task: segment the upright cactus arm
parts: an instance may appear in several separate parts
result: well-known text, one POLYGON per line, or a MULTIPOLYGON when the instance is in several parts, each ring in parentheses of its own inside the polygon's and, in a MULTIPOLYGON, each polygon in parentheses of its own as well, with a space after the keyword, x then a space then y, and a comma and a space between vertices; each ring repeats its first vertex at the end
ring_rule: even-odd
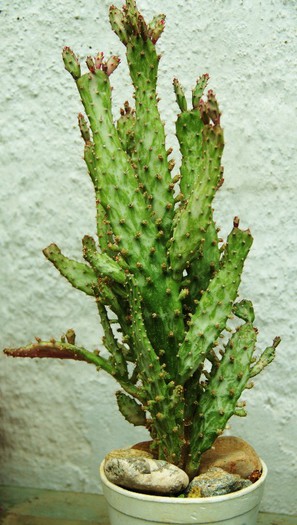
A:
MULTIPOLYGON (((180 334, 182 321, 174 317, 174 311, 179 309, 178 289, 175 283, 166 283, 166 253, 165 244, 163 240, 164 232, 159 230, 151 216, 151 211, 142 192, 127 154, 121 147, 121 143, 113 123, 111 108, 111 92, 108 73, 105 69, 98 69, 94 68, 91 72, 80 77, 76 81, 92 129, 97 169, 96 173, 99 177, 97 185, 100 202, 105 211, 115 239, 115 253, 121 253, 126 262, 135 275, 138 283, 142 288, 146 306, 145 319, 156 346, 174 355, 172 349, 180 340, 180 334), (170 315, 164 315, 164 309, 170 311, 170 315), (110 196, 113 189, 113 195, 112 202, 110 196), (171 340, 167 338, 173 333, 171 340), (174 323, 178 328, 173 329, 174 323), (164 304, 165 300, 168 306, 164 304)), ((108 243, 108 249, 112 248, 108 243)))
POLYGON ((274 360, 275 356, 275 351, 281 340, 280 337, 275 337, 271 346, 267 347, 262 353, 256 362, 251 368, 249 377, 251 378, 256 376, 257 375, 269 364, 274 360))
MULTIPOLYGON (((222 183, 222 173, 221 160, 224 144, 223 133, 220 123, 220 114, 215 97, 212 91, 208 91, 206 102, 201 99, 198 107, 194 107, 191 111, 184 111, 179 115, 176 125, 177 136, 179 140, 182 157, 180 189, 182 201, 180 212, 177 216, 169 250, 172 267, 176 274, 180 274, 195 259, 193 271, 198 274, 203 274, 207 271, 210 277, 218 263, 219 255, 217 232, 213 221, 212 202, 216 192, 222 183), (205 259, 203 253, 207 246, 207 253, 205 259)), ((204 75, 197 83, 201 93, 208 77, 204 75)), ((201 282, 201 287, 205 286, 205 282, 201 282)), ((178 100, 182 108, 183 104, 178 100)))
MULTIPOLYGON (((198 80, 192 94, 193 109, 188 110, 183 88, 176 78, 173 82, 178 104, 181 110, 176 123, 176 135, 180 144, 180 149, 182 156, 182 162, 180 170, 181 178, 180 184, 181 196, 181 206, 184 206, 189 198, 195 181, 199 181, 199 185, 206 175, 205 168, 205 152, 208 145, 208 140, 206 132, 206 125, 198 108, 209 78, 207 74, 203 74, 198 80)), ((208 222, 205 227, 200 245, 191 262, 187 267, 187 274, 189 278, 189 294, 185 302, 188 310, 191 312, 194 308, 193 302, 200 299, 201 294, 208 286, 210 280, 219 266, 220 252, 218 245, 218 234, 211 209, 208 222)), ((222 153, 223 141, 220 146, 220 154, 222 153)))
MULTIPOLYGON (((123 356, 127 362, 135 363, 136 358, 134 348, 131 330, 130 312, 128 302, 120 296, 119 300, 110 289, 110 283, 105 282, 103 286, 103 293, 101 290, 102 283, 98 279, 98 284, 94 291, 99 316, 105 333, 103 340, 106 343, 106 337, 111 330, 112 334, 107 344, 109 344, 109 351, 114 351, 121 354, 120 358, 121 360, 123 356), (118 331, 121 335, 121 342, 113 336, 114 332, 111 326, 113 324, 119 325, 118 331), (116 315, 111 320, 108 316, 106 306, 116 315), (109 302, 106 299, 106 289, 111 294, 108 296, 109 302), (115 340, 116 346, 113 347, 113 339, 115 340)), ((137 383, 133 380, 133 384, 137 383)))
POLYGON ((207 228, 199 249, 187 268, 187 277, 189 281, 188 287, 189 289, 189 296, 185 302, 188 307, 190 312, 194 312, 196 300, 200 300, 202 294, 207 288, 211 280, 214 276, 219 267, 221 253, 219 247, 219 241, 217 229, 213 218, 211 217, 207 226, 207 228))
POLYGON ((171 188, 171 167, 168 163, 166 151, 164 126, 160 117, 156 89, 159 57, 156 51, 155 44, 164 29, 165 17, 161 15, 154 18, 151 24, 147 25, 142 16, 137 10, 135 2, 127 1, 122 12, 112 5, 110 9, 110 19, 112 27, 126 47, 128 65, 135 90, 134 96, 135 100, 136 117, 134 130, 135 142, 135 148, 131 153, 131 157, 136 167, 138 179, 145 189, 147 198, 155 219, 165 233, 165 239, 168 239, 174 212, 174 200, 171 188))
MULTIPOLYGON (((139 187, 139 183, 126 153, 122 148, 120 140, 113 122, 111 107, 111 89, 109 79, 108 60, 104 67, 100 63, 100 69, 92 66, 90 72, 75 79, 92 130, 96 163, 96 170, 94 174, 98 179, 97 185, 99 203, 104 208, 114 236, 117 251, 123 250, 132 266, 142 259, 141 254, 149 251, 157 235, 156 227, 150 219, 150 214, 143 195, 139 187), (139 210, 142 210, 142 218, 139 217, 139 210), (110 195, 113 189, 113 197, 111 202, 110 195), (138 243, 134 240, 138 234, 138 243), (141 224, 145 221, 145 227, 141 224)), ((63 58, 66 66, 65 54, 64 50, 63 58)))
POLYGON ((197 86, 200 86, 200 94, 199 103, 195 102, 192 108, 188 110, 184 91, 178 79, 173 79, 173 84, 176 96, 177 102, 181 110, 176 122, 176 135, 178 139, 182 156, 182 162, 180 170, 181 177, 180 186, 181 193, 184 200, 188 199, 195 182, 203 177, 204 165, 204 154, 206 138, 208 138, 203 136, 203 130, 206 125, 203 120, 203 116, 199 110, 199 104, 208 81, 208 75, 206 74, 198 78, 196 87, 192 90, 197 92, 197 86))
POLYGON ((127 382, 128 382, 128 372, 127 363, 123 351, 123 347, 119 343, 115 337, 112 329, 110 321, 108 317, 105 305, 98 303, 98 309, 102 325, 104 332, 103 343, 106 349, 110 352, 111 356, 110 360, 117 375, 127 382))
POLYGON ((117 122, 117 130, 121 143, 122 147, 131 158, 136 147, 135 140, 135 127, 136 121, 135 110, 129 106, 128 100, 124 104, 124 108, 121 109, 121 115, 117 122))
POLYGON ((88 172, 93 183, 96 199, 97 233, 100 247, 102 251, 112 256, 112 252, 109 248, 109 245, 113 243, 113 232, 111 231, 106 212, 100 202, 100 179, 97 164, 94 144, 90 139, 90 133, 87 124, 83 115, 79 113, 79 125, 82 136, 85 140, 84 155, 84 159, 87 166, 88 172))
POLYGON ((211 281, 208 288, 203 294, 198 304, 195 312, 192 316, 189 329, 178 353, 180 381, 183 385, 203 363, 209 352, 213 347, 220 334, 225 328, 229 317, 232 311, 233 303, 236 298, 243 268, 244 262, 252 243, 252 237, 249 230, 243 231, 238 228, 238 220, 234 220, 234 227, 228 238, 223 258, 221 262, 221 267, 211 281))
POLYGON ((255 348, 257 332, 251 323, 246 323, 238 328, 229 341, 219 365, 210 379, 204 391, 199 398, 199 408, 192 422, 190 438, 190 451, 187 471, 191 476, 196 473, 199 466, 201 454, 211 446, 216 437, 222 433, 230 417, 235 413, 237 403, 249 379, 249 368, 255 348))
MULTIPOLYGON (((96 184, 99 204, 103 206, 115 244, 107 244, 108 249, 120 253, 134 274, 143 294, 145 307, 144 312, 145 322, 150 334, 151 341, 158 352, 165 351, 170 371, 175 368, 174 359, 178 345, 182 338, 183 326, 182 316, 178 317, 176 312, 181 313, 181 305, 178 297, 179 291, 178 286, 168 275, 168 264, 166 250, 165 234, 160 225, 157 226, 152 218, 152 211, 146 197, 142 192, 142 187, 127 154, 122 148, 121 142, 114 124, 111 109, 111 92, 107 64, 98 69, 95 62, 89 63, 90 73, 75 79, 92 129, 96 167, 93 177, 98 177, 96 184), (111 203, 111 191, 113 191, 111 203)), ((69 67, 68 62, 64 59, 65 66, 69 67)))
POLYGON ((172 382, 168 383, 168 375, 165 368, 160 362, 160 358, 155 352, 147 336, 143 320, 140 292, 138 290, 132 276, 130 276, 130 301, 134 343, 137 354, 136 362, 139 372, 139 378, 142 384, 142 389, 145 394, 146 400, 144 408, 150 412, 153 422, 154 433, 156 432, 156 442, 159 446, 159 457, 177 464, 182 460, 181 455, 181 443, 183 440, 183 427, 182 423, 183 413, 183 389, 177 386, 172 382))

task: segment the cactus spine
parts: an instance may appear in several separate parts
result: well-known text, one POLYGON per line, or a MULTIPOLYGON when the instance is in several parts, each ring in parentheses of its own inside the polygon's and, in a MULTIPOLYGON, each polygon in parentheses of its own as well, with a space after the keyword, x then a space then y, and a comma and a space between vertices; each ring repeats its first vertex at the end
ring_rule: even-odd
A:
POLYGON ((64 255, 54 243, 44 250, 45 255, 74 287, 95 298, 104 333, 104 344, 110 354, 107 359, 76 345, 74 333, 67 332, 59 341, 38 341, 22 348, 4 350, 8 355, 28 357, 53 357, 88 361, 113 376, 122 388, 117 394, 118 406, 125 418, 134 425, 144 425, 150 433, 158 456, 184 468, 191 477, 197 472, 201 455, 223 431, 232 414, 245 415, 245 411, 238 402, 251 377, 255 376, 273 359, 279 337, 255 360, 257 330, 253 327, 254 315, 251 301, 236 301, 244 264, 252 243, 251 233, 240 229, 237 217, 225 245, 221 244, 213 215, 213 198, 223 182, 223 169, 221 165, 224 143, 218 104, 213 91, 206 91, 208 74, 201 75, 192 91, 192 105, 189 109, 184 91, 177 78, 173 82, 179 112, 176 123, 176 132, 182 156, 180 175, 171 177, 174 161, 167 159, 172 150, 166 151, 164 126, 160 118, 156 88, 159 59, 155 46, 164 29, 165 17, 161 14, 147 24, 138 10, 134 0, 127 0, 122 9, 110 6, 110 24, 126 48, 126 56, 134 89, 135 109, 126 102, 117 123, 113 120, 110 77, 121 61, 115 55, 105 60, 102 52, 86 59, 88 71, 82 75, 78 58, 69 47, 63 49, 64 66, 76 83, 86 115, 79 113, 78 124, 84 143, 84 159, 94 187, 97 213, 97 241, 86 235, 82 241, 85 263, 73 261, 64 255), (233 315, 237 320, 230 329, 229 320, 233 315), (114 331, 114 323, 120 324, 120 331, 114 331), (226 342, 227 332, 232 332, 226 342))

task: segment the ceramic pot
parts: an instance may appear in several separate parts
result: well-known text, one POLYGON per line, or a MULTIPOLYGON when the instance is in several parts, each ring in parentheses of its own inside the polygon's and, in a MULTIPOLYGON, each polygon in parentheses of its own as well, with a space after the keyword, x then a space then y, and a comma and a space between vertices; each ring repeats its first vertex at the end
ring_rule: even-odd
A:
POLYGON ((104 461, 100 467, 100 473, 104 495, 107 501, 111 525, 162 525, 166 524, 183 525, 201 524, 206 525, 256 525, 258 513, 268 469, 262 460, 263 471, 260 479, 250 486, 239 491, 225 495, 205 498, 192 498, 186 499, 148 495, 134 492, 124 489, 109 482, 104 473, 104 461))

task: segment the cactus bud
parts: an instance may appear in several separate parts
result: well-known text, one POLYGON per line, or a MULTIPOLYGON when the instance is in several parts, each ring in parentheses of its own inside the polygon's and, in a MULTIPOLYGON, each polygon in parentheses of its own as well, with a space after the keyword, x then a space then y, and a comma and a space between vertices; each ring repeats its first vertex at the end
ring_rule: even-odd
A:
POLYGON ((95 58, 95 69, 100 69, 102 66, 104 55, 104 53, 103 52, 99 52, 95 58))
POLYGON ((161 14, 156 16, 155 16, 151 22, 148 26, 148 34, 153 44, 157 44, 156 43, 160 37, 164 30, 165 26, 165 15, 161 14))
POLYGON ((82 113, 79 113, 78 116, 78 123, 81 134, 83 139, 86 143, 89 142, 90 142, 91 138, 90 137, 90 133, 88 125, 84 116, 82 113))
POLYGON ((86 64, 90 72, 94 74, 95 72, 95 62, 93 57, 89 56, 86 59, 86 64))
POLYGON ((187 111, 187 103, 184 91, 180 83, 177 78, 174 78, 173 80, 173 84, 176 97, 177 103, 182 113, 187 111))
POLYGON ((72 76, 75 80, 79 79, 81 75, 81 71, 79 62, 76 56, 72 50, 68 47, 64 47, 62 54, 63 61, 65 66, 65 68, 72 76))
POLYGON ((192 91, 192 102, 193 108, 197 108, 199 106, 200 100, 207 85, 209 79, 209 75, 206 73, 199 77, 196 83, 196 85, 192 91))
POLYGON ((118 66, 120 62, 120 58, 116 56, 111 56, 107 61, 104 66, 104 70, 109 77, 118 66))

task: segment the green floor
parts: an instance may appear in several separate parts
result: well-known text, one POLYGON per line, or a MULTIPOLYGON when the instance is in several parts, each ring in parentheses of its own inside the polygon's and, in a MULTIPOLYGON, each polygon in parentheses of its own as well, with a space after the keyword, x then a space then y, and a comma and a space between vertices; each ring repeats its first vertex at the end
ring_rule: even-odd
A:
MULTIPOLYGON (((91 494, 51 491, 47 490, 0 486, 0 525, 109 525, 105 503, 103 496, 91 494)), ((297 525, 297 516, 288 516, 273 514, 259 514, 258 525, 297 525)))

